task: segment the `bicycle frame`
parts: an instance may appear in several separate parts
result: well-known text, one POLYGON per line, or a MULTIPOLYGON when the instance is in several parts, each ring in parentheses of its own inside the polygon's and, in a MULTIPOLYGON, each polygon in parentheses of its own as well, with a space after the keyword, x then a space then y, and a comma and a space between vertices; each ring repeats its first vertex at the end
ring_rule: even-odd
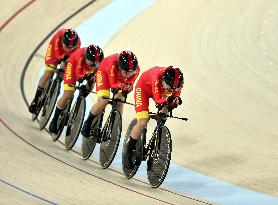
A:
MULTIPOLYGON (((107 97, 103 96, 104 99, 108 99, 109 100, 108 103, 109 104, 113 107, 112 108, 107 119, 109 123, 108 126, 109 127, 111 126, 111 122, 113 122, 112 115, 113 117, 112 113, 116 110, 116 107, 118 102, 122 102, 121 100, 115 99, 115 95, 114 93, 112 98, 113 99, 111 99, 107 97)), ((104 131, 106 130, 101 129, 103 121, 104 114, 105 112, 105 108, 99 115, 99 117, 97 123, 98 133, 98 137, 99 141, 103 141, 104 139, 105 134, 104 131)))
POLYGON ((57 68, 55 71, 56 76, 54 77, 56 78, 51 78, 50 81, 51 85, 50 83, 50 87, 47 93, 46 94, 47 99, 50 100, 50 96, 52 95, 53 91, 53 90, 56 86, 56 84, 62 82, 63 80, 62 76, 61 78, 61 73, 64 73, 64 70, 62 69, 57 68))
MULTIPOLYGON (((120 101, 120 103, 124 103, 134 105, 125 101, 125 100, 123 101, 120 99, 115 98, 115 95, 121 90, 117 90, 117 92, 113 93, 113 94, 112 98, 111 98, 104 96, 101 98, 109 100, 108 101, 108 105, 109 103, 112 107, 112 108, 107 119, 108 121, 108 127, 110 127, 112 122, 114 121, 112 117, 113 117, 113 113, 117 110, 117 105, 120 101)), ((98 129, 98 135, 97 133, 98 138, 98 142, 100 142, 104 140, 105 134, 104 132, 107 130, 102 129, 103 117, 104 117, 105 109, 99 114, 99 116, 98 120, 96 124, 96 128, 98 129)), ((123 97, 124 96, 126 100, 126 96, 127 97, 125 93, 123 93, 123 97)))
POLYGON ((165 125, 166 120, 164 120, 164 121, 160 119, 163 115, 165 115, 164 113, 160 113, 159 110, 157 114, 151 114, 150 118, 156 119, 158 116, 157 124, 153 131, 152 136, 147 145, 146 144, 146 138, 147 128, 144 129, 143 134, 143 144, 144 148, 143 155, 143 160, 146 160, 148 155, 152 154, 152 150, 155 150, 156 152, 160 149, 161 135, 161 127, 165 125))

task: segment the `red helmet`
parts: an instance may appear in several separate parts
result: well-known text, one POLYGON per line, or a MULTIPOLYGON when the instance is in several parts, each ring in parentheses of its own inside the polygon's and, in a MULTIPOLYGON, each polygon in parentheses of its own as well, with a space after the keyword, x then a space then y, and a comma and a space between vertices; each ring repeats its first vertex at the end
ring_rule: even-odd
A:
POLYGON ((165 69, 163 73, 162 80, 166 85, 168 89, 172 91, 176 91, 180 89, 182 86, 184 82, 183 74, 181 70, 179 68, 171 66, 170 66, 166 68, 165 69))
POLYGON ((138 61, 134 53, 130 51, 122 51, 119 55, 118 60, 118 64, 120 69, 125 71, 128 72, 132 72, 136 71, 136 70, 138 66, 138 61))
POLYGON ((75 30, 71 29, 66 29, 63 34, 62 39, 62 43, 68 48, 72 50, 73 49, 77 46, 78 42, 78 37, 79 39, 77 32, 75 30))
POLYGON ((102 49, 99 46, 95 45, 89 45, 86 50, 85 53, 85 58, 86 62, 89 66, 98 67, 101 61, 103 60, 104 56, 102 49))

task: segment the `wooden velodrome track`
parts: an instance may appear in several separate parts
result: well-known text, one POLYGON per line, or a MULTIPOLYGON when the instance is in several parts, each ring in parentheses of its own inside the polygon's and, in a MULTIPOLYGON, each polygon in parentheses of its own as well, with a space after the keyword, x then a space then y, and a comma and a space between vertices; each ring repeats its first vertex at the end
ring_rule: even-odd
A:
MULTIPOLYGON (((132 50, 137 54, 142 70, 158 65, 182 65, 185 76, 185 88, 182 94, 183 104, 177 113, 189 117, 190 121, 185 125, 181 122, 172 121, 168 123, 172 131, 174 145, 172 160, 177 164, 218 179, 273 196, 278 197, 278 91, 277 69, 278 61, 278 2, 274 0, 238 0, 228 1, 224 0, 202 1, 177 0, 171 1, 161 0, 126 25, 104 48, 104 53, 108 55, 126 48, 132 50)), ((0 179, 28 192, 58 204, 123 204, 211 204, 191 196, 163 189, 153 189, 139 180, 126 180, 119 170, 114 169, 102 170, 95 160, 83 161, 75 152, 66 152, 61 144, 52 142, 48 133, 37 129, 37 123, 31 121, 22 95, 24 91, 29 103, 34 94, 38 72, 43 65, 43 58, 47 44, 43 44, 31 60, 22 80, 23 71, 33 51, 54 28, 79 9, 89 2, 85 0, 67 0, 67 5, 62 1, 1 0, 0 5, 1 10, 0 19, 1 28, 0 39, 1 73, 0 80, 0 121, 0 179), (16 16, 14 14, 28 2, 31 4, 16 16), (13 19, 6 21, 14 15, 13 19)), ((47 202, 18 191, 0 182, 0 204, 43 204, 47 202)), ((65 23, 62 27, 75 27, 110 2, 103 0, 90 4, 65 23)), ((125 125, 129 122, 133 115, 124 115, 125 125)))

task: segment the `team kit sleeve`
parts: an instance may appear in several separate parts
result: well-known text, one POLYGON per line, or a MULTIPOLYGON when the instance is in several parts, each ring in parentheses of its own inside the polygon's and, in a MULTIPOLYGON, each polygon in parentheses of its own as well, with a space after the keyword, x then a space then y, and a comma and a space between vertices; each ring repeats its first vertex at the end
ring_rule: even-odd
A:
POLYGON ((172 94, 172 96, 176 97, 180 96, 181 92, 183 87, 182 88, 172 94))
POLYGON ((62 41, 61 43, 62 38, 60 37, 56 39, 55 42, 54 51, 56 59, 57 60, 61 60, 63 57, 65 53, 65 52, 62 48, 62 41))
POLYGON ((110 91, 109 78, 107 73, 102 70, 97 69, 99 70, 97 70, 96 79, 96 86, 97 96, 100 97, 104 96, 109 97, 110 97, 110 91))
POLYGON ((154 100, 156 104, 163 104, 167 102, 166 98, 163 98, 162 95, 162 91, 161 89, 162 85, 160 79, 159 80, 158 76, 155 76, 152 81, 152 88, 153 100, 154 100))
POLYGON ((75 89, 74 87, 76 83, 76 75, 75 71, 77 68, 77 64, 75 59, 74 56, 71 56, 69 59, 67 64, 66 67, 64 75, 64 90, 70 90, 74 91, 75 89))
POLYGON ((116 67, 117 66, 113 65, 109 68, 108 66, 108 75, 110 87, 116 89, 120 86, 119 85, 117 82, 117 72, 116 67))
POLYGON ((56 68, 56 60, 54 48, 55 48, 55 42, 59 34, 59 32, 57 32, 52 38, 49 43, 47 49, 45 57, 45 71, 49 71, 54 72, 56 68))

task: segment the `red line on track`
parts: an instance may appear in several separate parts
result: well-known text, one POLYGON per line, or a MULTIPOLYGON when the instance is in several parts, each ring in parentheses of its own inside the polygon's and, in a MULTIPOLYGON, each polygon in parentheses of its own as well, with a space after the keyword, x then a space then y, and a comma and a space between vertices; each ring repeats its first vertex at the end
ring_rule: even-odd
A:
POLYGON ((34 145, 28 141, 26 140, 18 134, 0 117, 0 122, 11 132, 17 137, 27 144, 44 154, 66 165, 84 173, 85 173, 98 179, 106 182, 113 185, 126 190, 146 197, 163 203, 172 205, 172 203, 156 198, 140 192, 129 188, 124 186, 108 180, 93 174, 66 162, 44 151, 34 145))
POLYGON ((29 6, 37 0, 32 0, 30 1, 14 13, 10 18, 5 21, 3 25, 1 25, 0 29, 0 33, 14 18, 29 6))

